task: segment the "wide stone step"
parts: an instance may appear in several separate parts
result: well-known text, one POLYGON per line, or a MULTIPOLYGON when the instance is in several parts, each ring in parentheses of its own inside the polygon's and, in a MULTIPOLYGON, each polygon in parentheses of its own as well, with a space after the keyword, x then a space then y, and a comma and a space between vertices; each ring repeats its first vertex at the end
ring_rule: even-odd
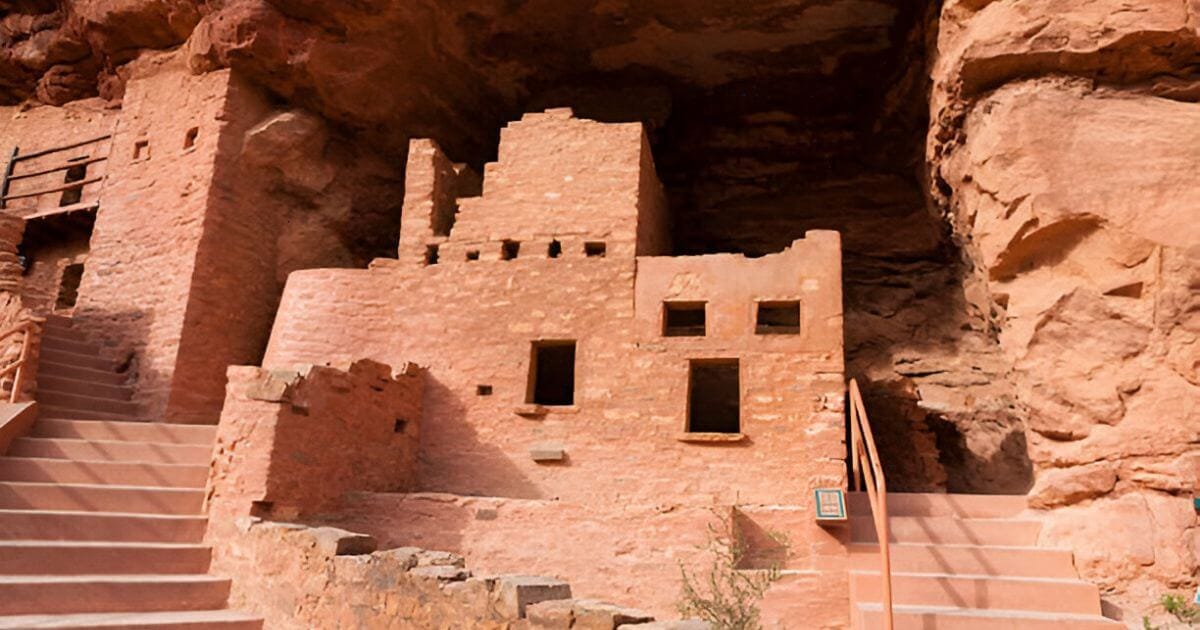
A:
POLYGON ((53 389, 38 389, 36 399, 39 403, 52 407, 64 409, 74 409, 89 412, 93 411, 108 414, 115 414, 129 416, 137 416, 138 405, 132 401, 97 397, 65 392, 53 389))
MULTIPOLYGON (((1070 550, 1023 547, 991 547, 967 545, 939 545, 894 543, 890 547, 892 570, 896 572, 917 573, 956 573, 976 575, 1003 575, 1015 577, 1075 578, 1076 574, 1070 550)), ((855 543, 850 545, 851 568, 857 570, 878 571, 880 567, 879 546, 874 543, 855 543)))
POLYGON ((117 574, 202 574, 209 570, 211 551, 207 546, 196 544, 88 542, 23 540, 0 540, 0 575, 37 574, 42 575, 117 574))
MULTIPOLYGON (((1038 521, 1009 519, 960 519, 955 517, 941 516, 922 517, 908 516, 889 518, 890 540, 894 542, 948 544, 965 544, 983 546, 1035 546, 1042 525, 1038 521)), ((850 517, 851 542, 878 542, 873 519, 866 517, 850 517)))
POLYGON ((201 611, 179 611, 132 613, 86 613, 62 615, 40 615, 0 616, 0 630, 37 628, 42 629, 101 630, 129 629, 134 630, 257 630, 262 628, 263 620, 248 614, 230 610, 205 610, 201 611))
POLYGON ((212 446, 200 444, 180 444, 107 440, 86 440, 62 438, 40 438, 26 437, 13 440, 9 452, 9 456, 67 459, 89 461, 116 461, 179 464, 209 464, 212 446))
POLYGON ((131 399, 133 393, 131 387, 90 380, 82 380, 39 373, 37 377, 38 392, 39 396, 47 391, 112 400, 127 401, 131 399))
POLYGON ((91 409, 57 407, 41 403, 38 407, 40 418, 71 419, 106 420, 124 422, 132 422, 145 421, 132 414, 115 413, 91 409))
MULTIPOLYGON (((1087 615, 1101 615, 1099 592, 1094 585, 1077 580, 1034 578, 1016 578, 943 574, 911 574, 894 572, 892 576, 893 601, 896 605, 933 606, 973 609, 1020 610, 1087 615)), ((861 603, 879 603, 882 599, 882 583, 878 572, 851 571, 851 578, 855 601, 861 603)))
POLYGON ((199 543, 203 537, 206 519, 201 516, 166 516, 162 515, 40 510, 12 510, 0 509, 0 539, 15 540, 62 540, 128 542, 199 543))
MULTIPOLYGON (((1121 623, 1096 615, 1075 615, 1059 613, 1041 613, 1019 610, 987 610, 941 607, 896 606, 893 610, 894 630, 1119 630, 1126 627, 1121 623)), ((861 623, 858 627, 864 630, 882 630, 885 626, 881 606, 877 604, 862 604, 857 607, 861 623)))
POLYGON ((0 509, 17 509, 91 511, 123 513, 146 513, 184 515, 201 513, 205 493, 200 489, 187 489, 109 485, 66 484, 0 481, 0 509))
POLYGON ((97 345, 88 342, 78 337, 61 333, 60 331, 56 330, 43 336, 41 342, 41 347, 43 351, 48 350, 53 350, 93 356, 100 356, 100 349, 97 345))
POLYGON ((96 369, 70 364, 52 362, 43 355, 39 357, 38 370, 38 378, 41 379, 46 377, 77 380, 114 385, 122 385, 128 380, 128 376, 111 369, 96 369))
POLYGON ((76 576, 0 576, 0 614, 10 615, 33 614, 56 614, 86 612, 140 612, 214 609, 224 605, 229 594, 230 582, 227 578, 204 575, 80 575, 76 576))
POLYGON ((51 348, 42 348, 40 355, 40 360, 52 363, 73 366, 77 366, 95 370, 114 370, 115 366, 111 360, 94 354, 84 354, 51 348))
POLYGON ((204 445, 210 447, 214 443, 217 429, 215 425, 174 424, 157 422, 133 422, 51 419, 40 419, 33 426, 33 437, 60 438, 94 440, 133 441, 161 443, 204 445))
POLYGON ((209 471, 207 465, 161 464, 138 462, 85 461, 41 458, 9 457, 0 457, 0 480, 50 482, 57 483, 120 484, 182 488, 204 488, 209 471))
MULTIPOLYGON (((961 518, 1000 518, 1016 516, 1027 508, 1027 497, 1023 495, 976 495, 933 493, 888 493, 888 516, 957 516, 961 518)), ((869 498, 864 492, 852 492, 847 494, 847 509, 850 514, 856 516, 867 516, 871 514, 869 498)))

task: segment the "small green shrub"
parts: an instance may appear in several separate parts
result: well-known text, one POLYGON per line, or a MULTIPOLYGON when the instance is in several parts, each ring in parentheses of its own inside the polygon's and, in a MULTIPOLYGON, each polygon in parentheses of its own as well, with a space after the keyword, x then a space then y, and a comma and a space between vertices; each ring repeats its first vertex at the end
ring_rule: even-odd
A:
MULTIPOLYGON (((746 542, 736 524, 734 516, 737 511, 735 506, 725 514, 713 509, 718 522, 708 526, 708 543, 704 549, 712 556, 711 564, 700 574, 691 574, 681 561, 682 593, 677 609, 683 617, 707 621, 719 630, 755 630, 760 628, 759 602, 770 586, 783 576, 778 563, 762 570, 748 570, 741 568, 747 552, 746 542)), ((772 539, 786 550, 786 538, 775 532, 769 532, 772 539)))

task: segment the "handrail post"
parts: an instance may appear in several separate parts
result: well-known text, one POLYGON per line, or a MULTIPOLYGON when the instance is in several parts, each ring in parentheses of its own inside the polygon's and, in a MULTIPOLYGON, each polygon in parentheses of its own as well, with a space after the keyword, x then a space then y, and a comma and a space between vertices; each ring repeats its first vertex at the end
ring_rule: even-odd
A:
POLYGON ((859 387, 854 378, 849 380, 847 390, 847 402, 850 406, 851 442, 851 467, 854 480, 851 487, 856 491, 860 488, 859 475, 868 495, 881 556, 881 588, 884 623, 885 630, 893 630, 894 624, 891 569, 890 556, 890 534, 886 482, 859 387))
POLYGON ((30 350, 32 329, 36 324, 30 321, 25 324, 20 352, 17 363, 18 367, 15 373, 12 388, 10 395, 10 403, 15 403, 19 400, 21 388, 23 384, 27 359, 30 350))

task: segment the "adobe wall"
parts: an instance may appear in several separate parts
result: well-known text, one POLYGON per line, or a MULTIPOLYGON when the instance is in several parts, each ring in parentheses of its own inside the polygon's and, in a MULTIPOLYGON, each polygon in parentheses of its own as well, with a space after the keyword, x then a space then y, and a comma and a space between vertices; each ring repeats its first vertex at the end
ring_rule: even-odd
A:
POLYGON ((210 423, 220 416, 225 394, 225 373, 227 366, 260 363, 282 287, 277 278, 277 241, 287 202, 272 198, 267 188, 246 168, 242 156, 246 133, 272 110, 261 93, 232 74, 226 80, 221 110, 216 113, 217 126, 210 130, 212 137, 203 139, 215 150, 200 239, 196 245, 195 262, 166 413, 171 421, 210 423))
POLYGON ((200 239, 217 148, 216 138, 230 73, 224 71, 193 78, 179 62, 162 56, 140 61, 129 84, 109 166, 109 178, 96 219, 89 260, 85 270, 75 314, 81 329, 93 334, 118 358, 133 355, 138 382, 135 398, 148 418, 164 416, 195 267, 195 253, 200 239), (199 128, 194 147, 184 148, 185 138, 191 127, 199 128))
POLYGON ((339 529, 246 519, 231 543, 240 553, 227 568, 236 575, 229 605, 264 616, 267 629, 350 628, 390 628, 410 630, 433 628, 461 628, 507 630, 568 630, 573 627, 594 630, 711 630, 709 625, 700 621, 651 623, 654 616, 637 609, 590 599, 572 598, 572 585, 559 579, 527 575, 474 574, 459 555, 408 547, 378 549, 374 538, 339 529))
MULTIPOLYGON (((508 126, 519 151, 501 149, 500 166, 489 166, 482 197, 459 199, 461 212, 435 263, 422 266, 415 257, 375 261, 368 270, 311 270, 290 275, 263 364, 268 368, 369 358, 386 363, 412 361, 428 369, 417 487, 425 493, 445 493, 445 503, 412 513, 393 496, 363 499, 347 513, 347 526, 402 545, 426 539, 459 551, 491 571, 550 569, 585 586, 588 597, 633 594, 655 612, 671 611, 678 596, 678 558, 698 558, 713 506, 787 506, 795 512, 786 532, 796 545, 796 567, 822 577, 798 585, 798 601, 810 601, 822 584, 844 584, 845 552, 839 533, 815 526, 811 503, 813 487, 845 487, 840 241, 836 233, 812 232, 783 252, 753 259, 730 255, 678 258, 635 257, 641 213, 639 199, 658 182, 644 162, 644 139, 638 126, 603 125, 547 113, 508 126), (689 359, 730 359, 740 360, 741 435, 705 437, 687 433, 689 359), (537 408, 527 403, 532 343, 543 339, 576 341, 575 404, 537 408), (707 300, 710 335, 700 338, 662 337, 663 300, 707 300), (802 307, 800 335, 756 335, 753 317, 756 300, 796 300, 802 307), (528 129, 547 134, 548 148, 536 170, 517 176, 537 136, 521 137, 528 129), (481 512, 451 508, 456 496, 492 497, 503 506, 481 512), (500 260, 503 239, 522 240, 516 259, 500 260), (587 257, 582 245, 593 240, 607 243, 605 256, 587 257), (523 515, 499 524, 494 517, 518 506, 523 515), (588 169, 599 168, 604 186, 590 187, 588 169), (486 243, 478 260, 467 260, 463 250, 486 243), (562 254, 550 258, 549 240, 560 240, 562 254), (589 150, 559 151, 576 144, 589 150), (568 200, 561 208, 545 200, 568 200)), ((846 590, 837 586, 810 617, 832 626, 845 622, 846 590)), ((435 148, 417 145, 416 160, 438 159, 435 148)), ((426 212, 435 206, 435 190, 419 198, 426 212)), ((650 220, 644 229, 654 248, 661 246, 650 220)))
POLYGON ((420 369, 406 364, 397 374, 388 366, 363 359, 343 369, 309 366, 299 371, 275 371, 249 366, 230 366, 228 393, 221 416, 207 490, 207 508, 210 518, 210 538, 219 540, 228 535, 236 518, 250 515, 289 519, 337 509, 347 491, 403 491, 415 486, 415 466, 421 416, 423 378, 420 369))
MULTIPOLYGON (((0 163, 7 164, 14 148, 26 155, 47 149, 69 145, 111 134, 115 128, 120 112, 109 107, 100 99, 86 99, 69 103, 61 107, 39 106, 26 109, 20 106, 0 107, 0 163)), ((110 142, 105 140, 66 151, 20 162, 20 172, 30 173, 60 165, 70 159, 82 157, 94 158, 109 155, 110 142)), ((11 184, 10 196, 58 187, 64 183, 64 171, 16 180, 11 184)), ((61 194, 48 194, 39 196, 13 200, 7 204, 6 211, 24 215, 59 207, 61 194)), ((104 160, 86 165, 86 180, 102 177, 109 167, 104 160)), ((95 200, 100 195, 101 183, 84 186, 83 200, 95 200)))

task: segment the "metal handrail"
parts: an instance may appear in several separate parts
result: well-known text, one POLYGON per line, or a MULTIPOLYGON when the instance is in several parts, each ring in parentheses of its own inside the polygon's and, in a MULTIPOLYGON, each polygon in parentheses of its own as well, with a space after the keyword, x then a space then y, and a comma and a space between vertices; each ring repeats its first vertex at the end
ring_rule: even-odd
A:
POLYGON ((850 379, 848 386, 848 400, 850 413, 852 488, 855 492, 860 490, 860 475, 868 496, 880 549, 882 590, 883 600, 882 604, 886 630, 893 630, 892 576, 891 571, 886 483, 860 389, 855 379, 850 379))
POLYGON ((28 362, 33 340, 33 335, 40 331, 46 319, 40 318, 30 318, 0 333, 0 341, 3 341, 17 334, 23 334, 20 353, 17 360, 0 369, 0 378, 5 378, 13 374, 13 384, 9 399, 10 404, 18 401, 25 376, 25 367, 28 362))

